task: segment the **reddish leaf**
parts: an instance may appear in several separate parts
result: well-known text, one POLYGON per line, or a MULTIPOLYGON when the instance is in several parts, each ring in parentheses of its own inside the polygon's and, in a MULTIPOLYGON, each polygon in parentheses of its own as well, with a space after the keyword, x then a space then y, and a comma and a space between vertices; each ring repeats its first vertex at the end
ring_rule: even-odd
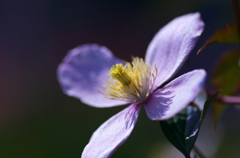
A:
POLYGON ((197 53, 198 54, 204 49, 211 44, 216 43, 235 43, 240 44, 239 31, 239 30, 238 26, 234 23, 230 24, 228 24, 224 27, 216 31, 214 35, 201 47, 197 53))

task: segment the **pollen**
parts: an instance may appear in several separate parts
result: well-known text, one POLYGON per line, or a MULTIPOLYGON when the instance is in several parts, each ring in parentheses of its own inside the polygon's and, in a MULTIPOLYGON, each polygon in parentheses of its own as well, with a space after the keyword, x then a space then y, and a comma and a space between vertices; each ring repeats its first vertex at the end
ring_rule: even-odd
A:
POLYGON ((112 76, 108 79, 106 79, 107 84, 104 86, 104 90, 100 91, 105 95, 106 98, 116 100, 120 100, 128 102, 139 103, 144 102, 149 95, 152 90, 153 85, 158 74, 158 70, 154 64, 153 70, 151 70, 150 66, 147 65, 142 58, 135 57, 131 63, 126 63, 126 65, 118 64, 112 66, 109 72, 109 76, 112 76))
POLYGON ((131 78, 131 77, 128 72, 127 68, 122 66, 122 64, 115 64, 117 65, 113 66, 112 67, 110 70, 110 71, 109 75, 113 77, 111 78, 114 79, 118 80, 121 84, 125 86, 125 85, 129 85, 130 84, 132 79, 131 78))

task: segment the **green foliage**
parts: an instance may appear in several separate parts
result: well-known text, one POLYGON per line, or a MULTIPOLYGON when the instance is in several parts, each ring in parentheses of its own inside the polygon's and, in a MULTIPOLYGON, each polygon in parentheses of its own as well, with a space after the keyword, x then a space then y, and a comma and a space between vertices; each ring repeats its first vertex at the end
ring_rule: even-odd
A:
MULTIPOLYGON (((221 91, 219 92, 223 95, 235 95, 240 92, 240 65, 239 67, 240 52, 239 50, 236 50, 225 53, 223 56, 221 56, 216 66, 215 67, 211 81, 213 86, 216 91, 221 91)), ((223 102, 215 101, 213 105, 213 121, 214 127, 216 127, 219 120, 225 110, 226 110, 227 106, 223 102)))
POLYGON ((215 89, 221 91, 222 94, 228 95, 232 95, 239 91, 240 89, 240 67, 238 61, 239 63, 240 55, 240 51, 238 50, 234 50, 236 51, 231 51, 227 53, 224 54, 219 60, 215 68, 215 70, 213 73, 212 79, 212 83, 215 89))
POLYGON ((216 94, 207 99, 207 100, 204 105, 203 111, 199 111, 198 107, 189 106, 187 107, 174 117, 170 119, 164 121, 160 121, 160 124, 164 134, 169 141, 181 152, 182 152, 185 157, 188 158, 190 157, 190 153, 194 145, 198 135, 201 125, 202 122, 210 105, 217 95, 218 94, 216 94))
POLYGON ((160 124, 162 128, 163 132, 169 141, 180 151, 186 156, 184 157, 190 157, 190 153, 192 148, 193 147, 196 140, 199 127, 200 123, 200 111, 195 107, 193 107, 189 106, 179 113, 179 114, 172 118, 165 121, 161 121, 160 124))

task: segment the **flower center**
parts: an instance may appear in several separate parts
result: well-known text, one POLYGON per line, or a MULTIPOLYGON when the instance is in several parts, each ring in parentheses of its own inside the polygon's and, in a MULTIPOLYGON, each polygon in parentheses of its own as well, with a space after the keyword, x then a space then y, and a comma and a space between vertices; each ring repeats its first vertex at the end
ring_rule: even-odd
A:
POLYGON ((128 102, 138 103, 142 102, 147 98, 151 91, 156 77, 158 73, 156 66, 154 66, 153 72, 151 72, 151 68, 143 61, 143 59, 136 57, 135 59, 134 57, 132 63, 128 63, 124 66, 121 64, 117 64, 113 66, 112 67, 109 72, 109 74, 111 78, 106 80, 108 84, 102 87, 106 88, 100 93, 103 93, 107 99, 120 100, 128 102))
POLYGON ((116 79, 117 80, 123 85, 128 85, 130 84, 132 79, 131 80, 131 76, 129 76, 127 68, 122 66, 122 64, 115 64, 117 65, 113 66, 112 67, 110 70, 110 71, 109 75, 112 76, 112 79, 116 79))

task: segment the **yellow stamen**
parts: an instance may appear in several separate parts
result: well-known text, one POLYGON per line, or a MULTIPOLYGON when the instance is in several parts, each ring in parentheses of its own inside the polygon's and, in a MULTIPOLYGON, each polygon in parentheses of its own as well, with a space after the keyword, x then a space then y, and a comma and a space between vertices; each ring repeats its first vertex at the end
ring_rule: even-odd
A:
POLYGON ((129 75, 128 74, 126 67, 123 67, 122 64, 115 64, 117 65, 113 66, 112 67, 110 70, 110 71, 109 75, 112 76, 112 79, 115 79, 122 83, 122 85, 129 85, 131 83, 131 79, 129 75))
POLYGON ((124 66, 121 64, 117 64, 113 66, 112 67, 109 72, 109 74, 111 78, 106 80, 108 84, 104 86, 105 90, 101 91, 105 96, 105 97, 109 99, 120 100, 137 103, 142 102, 147 98, 151 90, 158 72, 156 66, 154 68, 153 72, 151 72, 151 68, 142 60, 144 59, 139 58, 135 58, 134 57, 132 63, 128 63, 124 66))

